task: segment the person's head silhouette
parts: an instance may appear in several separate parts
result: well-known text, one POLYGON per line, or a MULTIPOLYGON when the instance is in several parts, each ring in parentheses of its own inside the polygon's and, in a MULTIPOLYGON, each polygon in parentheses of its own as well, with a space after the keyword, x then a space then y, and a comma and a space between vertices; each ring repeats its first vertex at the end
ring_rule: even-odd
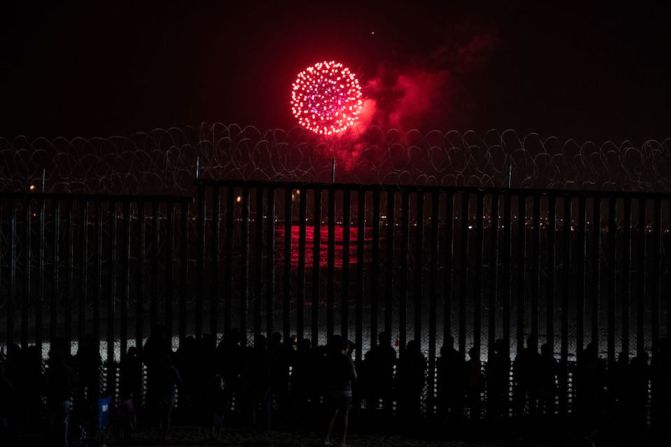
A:
POLYGON ((535 334, 531 334, 527 339, 527 348, 532 351, 537 352, 538 350, 538 342, 537 338, 535 334))
POLYGON ((386 332, 381 332, 378 337, 379 343, 382 346, 391 346, 391 339, 390 335, 386 332))
POLYGON ((501 339, 497 339, 494 344, 494 352, 497 354, 502 354, 506 352, 506 347, 505 340, 501 339))

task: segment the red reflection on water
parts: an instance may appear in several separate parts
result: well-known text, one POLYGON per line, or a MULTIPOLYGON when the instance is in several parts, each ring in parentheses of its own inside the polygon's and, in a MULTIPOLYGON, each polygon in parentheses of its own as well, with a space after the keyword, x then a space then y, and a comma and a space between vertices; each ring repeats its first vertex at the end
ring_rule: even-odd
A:
MULTIPOLYGON (((343 265, 344 243, 344 226, 341 224, 336 224, 334 230, 334 265, 335 269, 342 269, 343 265)), ((312 224, 305 227, 305 266, 306 270, 313 268, 313 259, 315 244, 315 228, 312 224)), ((322 224, 319 231, 319 262, 320 268, 328 268, 328 225, 322 224)), ((292 268, 297 268, 299 263, 299 246, 300 230, 299 226, 292 225, 291 230, 291 264, 292 268)), ((354 265, 358 263, 357 254, 357 247, 359 235, 357 226, 351 226, 349 238, 349 265, 354 265)), ((285 228, 281 224, 276 229, 276 238, 278 251, 284 255, 285 228)), ((371 243, 372 239, 372 228, 366 227, 363 236, 364 246, 364 252, 366 255, 370 251, 368 247, 371 243)))

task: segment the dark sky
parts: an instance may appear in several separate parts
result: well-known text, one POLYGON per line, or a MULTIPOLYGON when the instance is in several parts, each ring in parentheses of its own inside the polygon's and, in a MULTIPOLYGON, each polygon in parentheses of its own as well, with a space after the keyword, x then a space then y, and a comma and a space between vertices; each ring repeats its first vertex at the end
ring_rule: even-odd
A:
POLYGON ((425 128, 466 129, 512 128, 581 139, 635 139, 671 136, 671 13, 661 6, 616 7, 605 3, 586 7, 560 1, 562 6, 536 5, 543 2, 449 2, 451 6, 385 2, 374 3, 265 1, 247 1, 234 5, 229 2, 92 2, 75 6, 36 6, 29 2, 3 2, 0 11, 0 135, 63 136, 127 134, 138 130, 218 121, 257 125, 263 128, 293 126, 288 105, 289 87, 298 70, 321 59, 338 59, 350 66, 365 86, 373 79, 411 72, 447 74, 437 88, 429 89, 432 108, 407 123, 425 128))

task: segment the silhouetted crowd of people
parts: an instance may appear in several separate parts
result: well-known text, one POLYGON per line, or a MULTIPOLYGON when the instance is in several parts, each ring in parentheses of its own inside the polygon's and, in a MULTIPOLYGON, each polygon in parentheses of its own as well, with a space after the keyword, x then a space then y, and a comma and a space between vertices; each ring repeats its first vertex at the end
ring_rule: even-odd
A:
MULTIPOLYGON (((537 336, 529 336, 525 348, 511 360, 505 340, 497 340, 490 350, 486 364, 481 362, 479 349, 471 348, 467 357, 455 348, 453 338, 446 339, 433 366, 428 362, 418 341, 412 339, 398 353, 389 334, 383 332, 359 362, 353 359, 354 344, 338 335, 331 337, 325 346, 312 346, 310 340, 273 333, 268 338, 258 334, 249 347, 238 329, 230 330, 219 343, 212 335, 186 338, 175 352, 165 328, 155 327, 143 347, 130 347, 118 365, 118 395, 112 396, 112 430, 120 439, 130 439, 138 429, 154 429, 157 440, 167 438, 174 417, 180 424, 203 427, 203 434, 216 439, 230 426, 265 431, 275 427, 322 432, 328 445, 336 438, 345 445, 350 425, 359 431, 397 431, 416 435, 427 430, 449 438, 464 424, 487 424, 494 428, 517 422, 530 430, 559 422, 570 425, 576 433, 600 439, 605 445, 636 445, 642 436, 671 439, 671 345, 667 338, 657 341, 651 358, 643 351, 630 360, 625 352, 611 365, 601 358, 595 345, 589 343, 570 365, 557 362, 551 345, 538 346, 537 336)), ((89 337, 82 339, 74 356, 64 338, 54 340, 45 366, 36 347, 9 346, 0 367, 0 441, 12 441, 22 433, 45 433, 53 446, 75 444, 100 430, 100 401, 103 396, 103 366, 97 341, 89 337)))

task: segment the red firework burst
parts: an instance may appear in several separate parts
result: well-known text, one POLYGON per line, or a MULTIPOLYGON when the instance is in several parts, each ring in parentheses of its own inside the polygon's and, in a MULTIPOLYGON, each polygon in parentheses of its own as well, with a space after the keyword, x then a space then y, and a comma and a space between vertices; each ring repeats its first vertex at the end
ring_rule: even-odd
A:
POLYGON ((320 135, 333 135, 344 131, 356 122, 363 105, 360 85, 355 75, 346 67, 336 61, 324 61, 309 67, 299 73, 292 87, 291 104, 293 115, 297 118, 299 125, 320 135))

